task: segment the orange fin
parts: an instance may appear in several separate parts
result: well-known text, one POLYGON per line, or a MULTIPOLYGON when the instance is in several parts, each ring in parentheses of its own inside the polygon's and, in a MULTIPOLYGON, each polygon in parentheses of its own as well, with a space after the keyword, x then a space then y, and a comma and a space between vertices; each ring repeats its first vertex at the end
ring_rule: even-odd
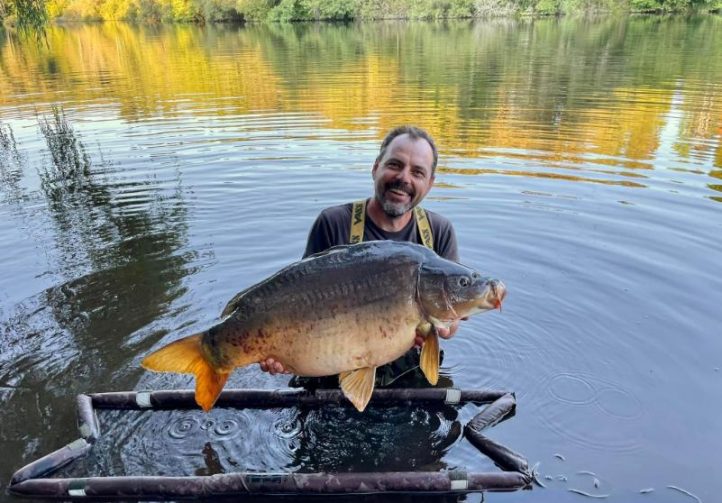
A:
POLYGON ((196 381, 195 396, 196 402, 206 413, 212 408, 216 401, 230 374, 225 372, 217 372, 211 365, 206 365, 205 368, 199 369, 196 373, 196 381))
POLYGON ((209 363, 204 356, 201 345, 202 341, 202 333, 189 336, 173 342, 156 351, 142 360, 141 365, 148 370, 163 372, 192 373, 196 378, 196 401, 206 412, 211 409, 229 376, 228 372, 220 372, 209 363))
POLYGON ((367 367, 345 372, 339 375, 340 386, 345 396, 351 401, 358 411, 362 412, 366 407, 371 397, 374 388, 376 367, 367 367))
POLYGON ((422 349, 420 357, 420 367, 428 381, 432 385, 436 385, 439 377, 439 369, 440 359, 439 354, 440 350, 438 337, 436 329, 434 327, 426 337, 422 349))
POLYGON ((145 368, 149 370, 160 372, 196 373, 196 368, 199 364, 199 360, 205 361, 201 347, 201 340, 202 334, 195 334, 178 340, 171 343, 154 352, 142 360, 141 365, 145 368))

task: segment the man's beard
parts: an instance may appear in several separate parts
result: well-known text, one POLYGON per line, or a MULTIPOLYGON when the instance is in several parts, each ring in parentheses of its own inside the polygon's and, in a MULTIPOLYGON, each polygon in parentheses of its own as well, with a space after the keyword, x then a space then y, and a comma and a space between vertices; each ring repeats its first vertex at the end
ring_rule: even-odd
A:
POLYGON ((413 208, 413 190, 401 182, 388 183, 384 188, 384 192, 382 196, 378 198, 384 212, 390 217, 395 218, 401 216, 413 208), (401 190, 409 194, 411 200, 407 203, 398 203, 389 201, 385 198, 385 194, 389 191, 394 189, 401 190))

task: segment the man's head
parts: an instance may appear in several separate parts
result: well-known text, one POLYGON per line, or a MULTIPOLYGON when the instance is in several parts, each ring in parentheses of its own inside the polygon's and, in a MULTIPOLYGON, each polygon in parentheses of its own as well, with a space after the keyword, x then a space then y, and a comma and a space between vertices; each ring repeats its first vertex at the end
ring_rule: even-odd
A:
POLYGON ((393 218, 401 216, 417 205, 426 195, 433 185, 438 155, 433 139, 424 130, 411 126, 402 126, 391 131, 383 141, 372 171, 375 189, 375 198, 388 216, 393 218))
POLYGON ((383 140, 380 147, 380 151, 376 159, 377 164, 385 154, 391 142, 397 137, 406 134, 414 140, 424 139, 431 148, 433 154, 432 175, 434 175, 438 160, 438 152, 433 138, 424 130, 414 126, 407 125, 397 127, 390 131, 383 140))

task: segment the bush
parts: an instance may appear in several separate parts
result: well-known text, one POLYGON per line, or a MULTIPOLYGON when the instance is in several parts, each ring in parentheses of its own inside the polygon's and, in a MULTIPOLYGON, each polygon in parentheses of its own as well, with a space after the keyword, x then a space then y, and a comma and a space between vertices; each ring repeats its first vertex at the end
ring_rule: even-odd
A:
POLYGON ((45 3, 45 0, 0 0, 0 20, 3 20, 5 24, 17 27, 20 31, 31 32, 41 32, 48 21, 48 15, 45 3))
POLYGON ((282 22, 306 20, 310 19, 309 13, 306 9, 304 3, 300 0, 280 0, 282 1, 269 12, 266 18, 271 21, 278 22, 282 22))
POLYGON ((692 10, 713 10, 722 8, 722 0, 0 0, 0 18, 21 28, 43 26, 48 18, 64 17, 86 20, 130 20, 152 22, 170 21, 193 22, 237 20, 282 22, 312 20, 339 20, 392 18, 435 19, 504 16, 520 13, 551 15, 567 13, 618 10, 669 12, 692 10))
POLYGON ((350 20, 355 18, 358 10, 357 2, 350 0, 303 0, 304 8, 312 20, 350 20))
POLYGON ((245 20, 258 21, 266 19, 272 8, 276 6, 277 2, 274 0, 237 0, 236 6, 236 10, 242 15, 245 20))
POLYGON ((198 19, 207 22, 232 21, 238 21, 243 18, 241 14, 236 8, 237 4, 235 0, 192 0, 198 15, 198 19))
POLYGON ((541 0, 535 5, 534 10, 538 13, 544 15, 554 15, 560 13, 561 9, 559 0, 541 0))

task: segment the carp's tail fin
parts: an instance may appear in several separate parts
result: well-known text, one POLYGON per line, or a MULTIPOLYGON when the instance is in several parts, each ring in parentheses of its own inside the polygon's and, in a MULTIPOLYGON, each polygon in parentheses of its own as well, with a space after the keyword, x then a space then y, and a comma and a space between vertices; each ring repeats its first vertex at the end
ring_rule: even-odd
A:
POLYGON ((162 372, 193 373, 196 378, 196 387, 195 394, 196 402, 207 412, 212 408, 228 378, 229 372, 220 372, 211 364, 207 360, 202 350, 201 343, 203 333, 198 333, 173 342, 154 352, 142 360, 141 365, 148 370, 162 372))

